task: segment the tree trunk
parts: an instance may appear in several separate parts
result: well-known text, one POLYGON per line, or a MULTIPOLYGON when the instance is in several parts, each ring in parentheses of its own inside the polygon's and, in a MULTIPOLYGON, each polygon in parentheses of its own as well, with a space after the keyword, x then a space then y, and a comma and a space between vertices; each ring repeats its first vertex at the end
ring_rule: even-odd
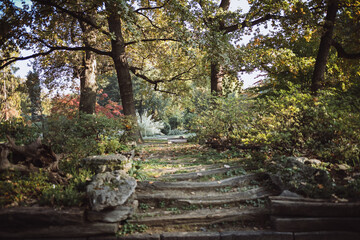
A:
POLYGON ((324 32, 321 38, 320 44, 313 74, 312 81, 311 92, 312 90, 313 95, 316 95, 324 79, 324 75, 326 68, 327 60, 332 42, 333 31, 336 18, 336 15, 338 10, 339 0, 329 0, 328 3, 327 14, 325 18, 325 23, 323 29, 324 32))
POLYGON ((114 35, 111 41, 112 51, 112 56, 117 74, 118 81, 120 90, 120 94, 123 107, 124 115, 128 116, 132 116, 136 118, 135 106, 133 92, 131 77, 129 70, 129 66, 127 60, 125 52, 125 46, 124 39, 122 33, 122 28, 121 24, 120 17, 116 10, 117 9, 115 5, 111 5, 107 3, 106 7, 109 12, 109 15, 107 19, 109 26, 109 31, 114 35))
POLYGON ((222 93, 222 86, 223 78, 224 74, 222 66, 218 63, 211 63, 211 92, 213 95, 220 96, 222 93))
MULTIPOLYGON (((97 63, 96 60, 95 53, 89 51, 85 51, 83 58, 82 68, 80 72, 80 100, 79 111, 84 113, 91 114, 95 114, 97 84, 96 81, 96 67, 97 63)), ((92 31, 82 23, 80 22, 81 27, 83 32, 83 39, 85 47, 91 46, 90 42, 93 43, 96 41, 96 36, 93 31, 92 31)))
MULTIPOLYGON (((211 62, 211 93, 216 96, 221 96, 222 94, 223 84, 224 70, 222 65, 218 62, 211 62)), ((220 3, 219 8, 223 10, 224 11, 228 11, 230 6, 230 0, 222 0, 220 3)), ((224 30, 225 26, 225 21, 221 19, 219 21, 219 29, 215 32, 220 32, 224 30)))
POLYGON ((28 92, 31 104, 31 120, 34 122, 39 121, 41 117, 41 91, 39 75, 37 72, 29 72, 27 76, 26 85, 28 89, 28 92))

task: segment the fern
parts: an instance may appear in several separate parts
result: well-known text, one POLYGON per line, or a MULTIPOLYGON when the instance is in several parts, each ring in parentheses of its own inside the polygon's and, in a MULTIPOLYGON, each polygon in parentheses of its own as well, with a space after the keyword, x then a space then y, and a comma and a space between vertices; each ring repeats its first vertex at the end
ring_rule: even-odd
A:
POLYGON ((165 127, 164 126, 163 122, 153 120, 151 115, 148 115, 147 112, 144 112, 141 116, 137 113, 138 124, 140 128, 141 134, 141 135, 145 137, 150 136, 156 135, 161 133, 161 129, 165 127))

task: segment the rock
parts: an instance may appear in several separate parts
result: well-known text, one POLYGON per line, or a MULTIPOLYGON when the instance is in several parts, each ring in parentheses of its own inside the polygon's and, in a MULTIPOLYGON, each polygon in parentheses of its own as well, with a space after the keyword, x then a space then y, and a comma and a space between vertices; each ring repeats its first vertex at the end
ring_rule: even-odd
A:
POLYGON ((292 159, 295 161, 297 161, 303 164, 309 159, 305 157, 293 157, 292 159))
MULTIPOLYGON (((309 193, 309 189, 316 189, 318 190, 324 189, 324 194, 326 194, 325 189, 332 189, 332 181, 327 172, 321 169, 317 169, 306 163, 316 163, 321 162, 315 159, 308 159, 304 157, 289 157, 284 160, 286 161, 279 162, 278 171, 276 175, 278 175, 280 181, 279 185, 281 190, 290 190, 305 196, 309 194, 313 194, 314 192, 309 193)), ((320 194, 320 191, 319 191, 315 194, 320 194)), ((323 196, 315 196, 318 197, 325 197, 323 196)))
POLYGON ((309 164, 320 165, 322 162, 320 160, 316 159, 309 159, 305 157, 294 157, 293 160, 296 161, 297 161, 303 164, 309 164))
POLYGON ((286 197, 298 198, 302 198, 302 196, 296 193, 292 192, 288 190, 284 190, 279 196, 286 197))
POLYGON ((339 164, 337 165, 339 169, 343 171, 346 171, 352 168, 348 165, 346 164, 339 164))
POLYGON ((306 165, 308 162, 309 164, 320 165, 322 162, 320 160, 316 159, 307 159, 309 160, 305 161, 306 165))
POLYGON ((119 170, 111 172, 99 173, 93 177, 92 181, 87 187, 87 194, 89 198, 92 210, 96 211, 100 211, 104 209, 112 208, 123 205, 135 191, 136 186, 137 184, 135 179, 127 175, 125 171, 119 170))
POLYGON ((131 216, 134 212, 134 211, 133 207, 129 206, 119 206, 114 209, 99 211, 101 212, 93 211, 88 211, 87 214, 87 220, 91 222, 101 222, 112 223, 119 222, 126 219, 131 216))
POLYGON ((91 169, 96 173, 101 173, 109 171, 119 170, 123 170, 127 172, 132 166, 132 162, 135 154, 135 151, 131 151, 130 153, 124 154, 118 154, 102 155, 90 156, 82 160, 82 164, 87 167, 91 169))

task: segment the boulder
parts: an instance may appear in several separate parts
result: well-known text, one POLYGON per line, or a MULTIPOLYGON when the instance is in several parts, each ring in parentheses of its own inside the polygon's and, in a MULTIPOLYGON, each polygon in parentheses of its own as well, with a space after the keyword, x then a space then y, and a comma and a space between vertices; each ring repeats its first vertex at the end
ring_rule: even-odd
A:
POLYGON ((96 173, 102 173, 110 171, 119 170, 123 170, 127 172, 132 167, 132 163, 135 153, 134 149, 133 151, 123 154, 116 154, 102 155, 90 156, 82 160, 82 164, 87 167, 94 171, 96 173))
POLYGON ((137 184, 135 179, 126 174, 126 172, 122 170, 116 170, 112 172, 99 173, 95 175, 90 183, 87 187, 87 194, 89 198, 92 210, 96 211, 100 211, 105 209, 114 208, 123 205, 130 197, 134 193, 137 184))
POLYGON ((288 157, 283 160, 278 162, 277 167, 277 178, 274 178, 277 186, 279 186, 280 190, 289 190, 298 194, 306 196, 310 194, 313 197, 328 197, 328 192, 332 187, 332 180, 329 175, 326 171, 318 168, 312 167, 318 165, 320 161, 315 159, 310 159, 302 157, 299 158, 295 157, 288 157))

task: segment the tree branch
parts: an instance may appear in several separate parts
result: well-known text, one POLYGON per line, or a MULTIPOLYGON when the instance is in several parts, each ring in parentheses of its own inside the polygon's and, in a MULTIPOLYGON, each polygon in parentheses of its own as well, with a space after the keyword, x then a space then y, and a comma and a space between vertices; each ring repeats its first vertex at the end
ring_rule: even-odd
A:
POLYGON ((160 29, 160 27, 159 27, 153 23, 153 22, 149 17, 144 14, 140 12, 136 12, 139 14, 144 17, 149 21, 152 26, 158 29, 160 29))
POLYGON ((342 47, 340 43, 339 43, 334 40, 332 40, 331 45, 337 50, 338 56, 338 57, 348 59, 360 59, 360 53, 347 53, 343 47, 342 47))
POLYGON ((164 7, 170 0, 166 0, 164 4, 162 6, 152 7, 145 7, 134 10, 135 13, 138 13, 140 11, 149 10, 160 9, 164 7))
POLYGON ((227 10, 229 9, 230 4, 230 0, 222 0, 219 6, 221 8, 226 11, 227 10))
POLYGON ((30 59, 35 58, 41 56, 45 56, 50 54, 55 51, 63 50, 70 51, 86 51, 84 50, 92 51, 96 53, 101 55, 112 56, 112 54, 111 52, 107 52, 97 49, 90 47, 73 47, 57 46, 54 46, 50 47, 47 48, 51 48, 48 51, 37 53, 24 57, 13 57, 5 59, 1 59, 0 62, 0 69, 2 69, 11 64, 17 61, 21 61, 30 59))
POLYGON ((171 38, 155 38, 153 39, 144 39, 136 41, 133 41, 125 43, 125 47, 126 46, 137 43, 142 42, 146 42, 161 41, 171 41, 180 42, 179 40, 171 38))
POLYGON ((54 3, 53 1, 45 0, 33 0, 41 4, 54 7, 62 12, 63 12, 74 18, 78 19, 78 20, 88 24, 89 25, 98 30, 104 34, 108 36, 111 36, 111 34, 107 31, 103 29, 102 28, 102 27, 96 24, 92 19, 85 16, 69 10, 64 8, 59 5, 54 3))
POLYGON ((232 26, 225 27, 222 29, 220 30, 224 30, 224 35, 228 33, 233 32, 241 28, 250 27, 254 26, 261 23, 268 21, 266 20, 275 19, 279 19, 283 17, 277 15, 267 14, 265 16, 250 22, 248 21, 244 21, 241 23, 232 25, 232 26))
POLYGON ((171 92, 164 90, 162 90, 158 89, 158 84, 161 83, 170 82, 178 80, 187 81, 193 79, 181 79, 180 77, 185 74, 191 71, 196 65, 194 65, 188 69, 187 70, 176 75, 169 79, 163 79, 153 80, 149 78, 143 74, 137 72, 137 70, 141 70, 141 69, 136 67, 130 66, 129 68, 132 73, 136 76, 141 78, 146 81, 154 85, 154 90, 157 91, 170 94, 177 95, 176 93, 171 92))

